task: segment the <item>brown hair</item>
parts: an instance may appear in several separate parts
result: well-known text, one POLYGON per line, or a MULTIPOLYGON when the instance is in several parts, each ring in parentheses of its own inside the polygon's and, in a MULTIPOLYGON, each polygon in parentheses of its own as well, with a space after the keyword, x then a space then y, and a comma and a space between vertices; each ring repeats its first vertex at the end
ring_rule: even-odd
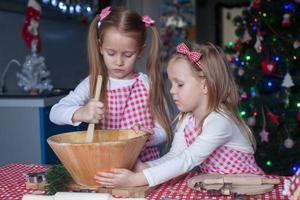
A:
MULTIPOLYGON (((238 87, 236 83, 231 69, 227 61, 224 53, 221 48, 210 43, 200 44, 192 43, 189 45, 187 45, 191 51, 196 51, 202 54, 200 61, 199 60, 197 64, 192 62, 184 55, 179 53, 175 53, 171 58, 169 62, 173 61, 177 59, 185 59, 190 65, 195 73, 201 78, 205 77, 208 90, 208 105, 207 112, 202 120, 202 123, 210 113, 214 111, 220 113, 224 112, 243 129, 242 133, 246 133, 248 135, 244 135, 249 139, 255 151, 256 147, 256 142, 253 134, 251 130, 240 116, 238 109, 239 103, 239 99, 238 87)), ((180 113, 179 120, 181 120, 186 113, 180 113)))
MULTIPOLYGON (((146 41, 146 27, 140 15, 134 11, 123 8, 120 7, 116 8, 112 8, 110 13, 103 21, 102 19, 99 29, 96 24, 100 21, 97 15, 91 22, 88 34, 88 57, 90 69, 90 95, 93 96, 97 75, 103 75, 103 80, 102 89, 100 95, 101 101, 106 102, 107 100, 107 96, 104 88, 107 88, 108 74, 102 55, 100 54, 99 43, 101 44, 106 31, 111 28, 113 28, 125 35, 135 39, 141 51, 146 41)), ((165 92, 159 59, 160 43, 159 32, 153 23, 150 27, 152 31, 152 39, 147 59, 146 70, 150 79, 150 86, 149 99, 150 109, 154 117, 161 125, 167 133, 168 142, 170 142, 172 131, 166 110, 171 111, 169 101, 167 101, 167 96, 165 92)))

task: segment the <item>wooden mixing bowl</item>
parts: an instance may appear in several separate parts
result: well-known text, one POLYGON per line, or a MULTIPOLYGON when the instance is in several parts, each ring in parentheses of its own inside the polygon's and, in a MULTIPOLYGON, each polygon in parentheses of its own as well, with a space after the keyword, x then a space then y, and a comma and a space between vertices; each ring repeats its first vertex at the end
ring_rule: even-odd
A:
POLYGON ((71 175, 76 183, 83 186, 93 187, 100 186, 95 182, 94 177, 98 171, 108 171, 113 168, 124 168, 131 169, 136 161, 147 139, 147 134, 143 132, 136 132, 132 130, 95 130, 94 135, 94 142, 90 143, 85 143, 86 135, 86 131, 70 132, 52 136, 47 139, 47 141, 50 146, 71 175))

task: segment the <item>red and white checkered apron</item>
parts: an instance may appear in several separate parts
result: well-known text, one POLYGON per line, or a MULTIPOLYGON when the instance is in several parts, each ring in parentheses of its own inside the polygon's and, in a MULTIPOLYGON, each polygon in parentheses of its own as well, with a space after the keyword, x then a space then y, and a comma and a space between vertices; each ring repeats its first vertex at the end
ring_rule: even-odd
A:
MULTIPOLYGON (((154 125, 153 118, 150 111, 149 102, 149 95, 148 90, 144 84, 142 80, 137 77, 135 82, 132 85, 116 89, 107 89, 107 97, 108 103, 106 112, 108 113, 107 119, 100 121, 99 126, 100 129, 131 129, 134 125, 138 124, 143 127, 153 129, 154 125)), ((146 147, 141 153, 139 157, 143 162, 156 159, 160 157, 160 152, 158 146, 152 146, 150 147, 146 147)))
MULTIPOLYGON (((242 152, 226 146, 222 146, 218 148, 199 166, 202 173, 209 173, 230 174, 249 173, 253 174, 257 174, 261 175, 264 174, 263 172, 256 163, 253 153, 248 153, 242 152)), ((187 146, 189 146, 193 143, 200 132, 200 129, 195 129, 194 127, 195 121, 194 117, 190 116, 189 121, 184 129, 184 133, 187 146)))
POLYGON ((291 182, 291 184, 288 190, 288 194, 291 199, 294 198, 296 200, 296 199, 298 200, 299 199, 300 200, 300 196, 296 197, 297 196, 293 197, 293 195, 294 193, 299 186, 300 188, 300 168, 293 176, 291 182))
POLYGON ((189 117, 188 122, 184 128, 184 133, 186 144, 189 146, 194 142, 196 138, 200 133, 201 129, 199 128, 195 128, 195 119, 192 115, 190 116, 189 117))

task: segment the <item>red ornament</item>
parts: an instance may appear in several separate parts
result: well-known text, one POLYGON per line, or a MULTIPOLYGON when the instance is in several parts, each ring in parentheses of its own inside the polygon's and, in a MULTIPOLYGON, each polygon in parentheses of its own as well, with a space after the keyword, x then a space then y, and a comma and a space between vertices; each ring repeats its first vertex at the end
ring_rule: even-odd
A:
POLYGON ((289 13, 285 13, 283 16, 282 23, 281 24, 283 28, 289 28, 291 23, 290 24, 290 19, 291 15, 289 13))
POLYGON ((26 45, 30 48, 32 48, 32 42, 33 40, 37 41, 37 52, 40 52, 41 50, 41 41, 39 31, 39 25, 41 10, 41 6, 34 0, 29 0, 28 3, 26 11, 25 20, 25 21, 22 28, 22 36, 24 40, 26 45))
POLYGON ((300 122, 300 111, 298 111, 297 116, 297 121, 300 122))
POLYGON ((277 127, 279 124, 279 116, 276 115, 271 112, 267 112, 269 113, 267 114, 269 118, 272 123, 276 124, 277 127))
POLYGON ((253 0, 251 4, 253 5, 250 5, 254 8, 258 8, 261 4, 261 0, 253 0))
POLYGON ((265 61, 265 60, 261 62, 261 66, 263 71, 266 75, 272 75, 276 70, 276 63, 273 61, 265 61))
POLYGON ((241 46, 242 45, 241 40, 238 40, 235 44, 233 48, 236 52, 237 51, 240 50, 241 46))

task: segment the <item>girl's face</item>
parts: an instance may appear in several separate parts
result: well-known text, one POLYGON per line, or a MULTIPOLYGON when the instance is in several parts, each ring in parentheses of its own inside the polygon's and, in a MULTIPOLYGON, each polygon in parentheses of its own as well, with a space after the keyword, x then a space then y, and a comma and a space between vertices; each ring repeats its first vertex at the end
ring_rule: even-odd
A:
POLYGON ((197 75, 191 68, 188 62, 183 59, 179 58, 170 61, 168 65, 167 71, 169 79, 172 85, 170 92, 177 107, 181 112, 191 112, 195 114, 200 113, 205 111, 207 100, 207 89, 204 78, 197 77, 197 75))
POLYGON ((138 45, 135 39, 122 34, 114 28, 109 28, 103 36, 103 41, 100 47, 100 51, 103 57, 106 67, 107 67, 109 76, 116 79, 132 79, 134 76, 134 72, 135 64, 141 52, 141 50, 138 45))

